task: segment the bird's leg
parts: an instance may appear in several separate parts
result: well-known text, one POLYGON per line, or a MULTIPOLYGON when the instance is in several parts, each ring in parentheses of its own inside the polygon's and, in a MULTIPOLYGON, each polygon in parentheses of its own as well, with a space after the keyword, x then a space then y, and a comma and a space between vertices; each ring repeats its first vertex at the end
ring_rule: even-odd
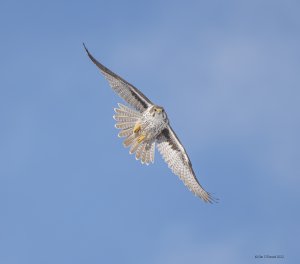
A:
POLYGON ((137 122, 134 127, 133 130, 134 133, 138 133, 141 129, 141 124, 138 122, 137 122))
POLYGON ((141 134, 137 139, 137 142, 140 143, 146 138, 146 135, 145 134, 141 134))
POLYGON ((133 131, 136 135, 139 131, 140 133, 138 135, 137 139, 137 143, 139 144, 146 138, 146 134, 145 133, 140 130, 142 130, 141 123, 139 122, 137 122, 134 127, 133 130, 133 131))

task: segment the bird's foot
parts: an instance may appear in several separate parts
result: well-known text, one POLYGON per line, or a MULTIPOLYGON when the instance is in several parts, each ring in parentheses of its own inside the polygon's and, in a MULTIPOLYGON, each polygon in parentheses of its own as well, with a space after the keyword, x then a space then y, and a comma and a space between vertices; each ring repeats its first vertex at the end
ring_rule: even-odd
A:
POLYGON ((133 129, 134 134, 135 133, 138 133, 141 129, 141 124, 140 123, 136 123, 133 129))
POLYGON ((146 135, 143 134, 141 135, 137 138, 137 142, 140 143, 146 138, 146 135))

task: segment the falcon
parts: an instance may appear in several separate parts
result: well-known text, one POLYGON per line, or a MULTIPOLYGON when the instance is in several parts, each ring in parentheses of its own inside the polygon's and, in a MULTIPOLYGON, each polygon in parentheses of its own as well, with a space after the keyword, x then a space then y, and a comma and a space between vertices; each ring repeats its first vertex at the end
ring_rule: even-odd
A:
POLYGON ((155 145, 163 158, 172 172, 180 178, 190 191, 191 191, 205 202, 211 203, 217 200, 202 187, 197 179, 193 170, 192 165, 185 149, 171 127, 166 113, 164 108, 153 103, 140 91, 135 87, 119 76, 107 68, 93 57, 84 44, 83 44, 88 56, 108 81, 112 89, 131 106, 131 108, 119 103, 119 107, 114 109, 115 113, 113 117, 116 121, 115 127, 120 130, 117 136, 125 138, 123 145, 130 148, 129 153, 134 154, 136 159, 141 161, 142 164, 147 164, 154 163, 155 145))

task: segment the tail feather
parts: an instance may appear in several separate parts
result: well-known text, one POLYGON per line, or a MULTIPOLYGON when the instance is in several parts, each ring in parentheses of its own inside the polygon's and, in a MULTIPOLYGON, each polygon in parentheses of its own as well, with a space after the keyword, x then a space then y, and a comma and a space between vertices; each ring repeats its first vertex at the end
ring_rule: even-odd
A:
POLYGON ((115 126, 117 129, 122 129, 124 130, 129 128, 133 128, 135 125, 135 123, 133 122, 128 122, 122 123, 122 122, 120 123, 116 123, 115 126))
POLYGON ((150 154, 150 160, 153 164, 154 163, 155 151, 155 143, 154 141, 151 145, 150 152, 149 150, 150 154))
POLYGON ((137 160, 141 159, 142 153, 144 152, 146 145, 147 144, 141 144, 138 148, 136 152, 136 158, 137 160))
POLYGON ((126 147, 130 146, 135 140, 137 137, 136 135, 132 133, 131 135, 130 135, 124 140, 123 145, 126 147))
POLYGON ((150 164, 151 160, 151 153, 152 155, 151 151, 151 147, 152 145, 151 144, 147 144, 146 151, 147 151, 146 154, 146 161, 145 162, 147 165, 150 164))
POLYGON ((134 122, 138 121, 138 119, 139 118, 133 117, 124 116, 114 115, 113 117, 117 122, 121 123, 134 122))
POLYGON ((117 122, 115 125, 116 128, 120 129, 120 132, 118 134, 119 137, 126 137, 122 144, 126 147, 130 147, 129 154, 135 154, 136 160, 141 160, 142 163, 149 164, 154 162, 155 142, 144 142, 138 143, 138 138, 139 134, 133 132, 134 126, 138 122, 142 115, 142 114, 121 104, 118 104, 119 108, 114 108, 115 114, 113 117, 117 122))
POLYGON ((134 126, 141 116, 141 114, 121 104, 118 104, 120 108, 114 108, 115 114, 113 117, 117 122, 115 125, 116 128, 121 129, 121 130, 118 135, 120 137, 126 137, 126 139, 124 143, 124 145, 129 146, 132 142, 132 137, 129 137, 132 135, 134 126))
POLYGON ((143 149, 138 153, 139 157, 135 157, 138 159, 140 158, 142 163, 144 163, 148 165, 152 162, 153 164, 154 162, 155 144, 154 140, 153 142, 150 142, 144 143, 143 149))
POLYGON ((124 105, 120 103, 118 103, 118 105, 120 108, 120 110, 123 110, 129 113, 138 115, 139 117, 140 115, 140 113, 124 105))
POLYGON ((130 127, 129 128, 121 130, 118 134, 118 137, 126 137, 130 136, 133 132, 133 128, 131 127, 130 127))
POLYGON ((121 116, 125 116, 129 117, 138 118, 140 117, 140 114, 136 112, 136 113, 129 111, 128 111, 124 109, 115 108, 114 110, 116 114, 116 115, 121 116))
POLYGON ((146 146, 145 144, 145 148, 141 155, 141 162, 142 164, 146 163, 146 157, 147 151, 146 150, 146 146))
POLYGON ((132 154, 136 152, 140 145, 141 144, 136 141, 134 142, 133 143, 131 146, 129 153, 132 154))

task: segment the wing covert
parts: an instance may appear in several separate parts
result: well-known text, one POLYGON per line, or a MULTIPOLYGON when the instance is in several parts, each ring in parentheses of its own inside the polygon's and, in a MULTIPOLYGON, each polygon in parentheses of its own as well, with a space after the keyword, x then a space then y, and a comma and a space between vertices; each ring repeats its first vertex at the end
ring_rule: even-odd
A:
POLYGON ((141 113, 146 110, 149 106, 153 105, 153 103, 141 92, 135 87, 119 76, 107 68, 95 59, 90 53, 84 44, 83 44, 86 51, 89 57, 95 65, 99 68, 101 72, 105 77, 108 81, 112 89, 122 98, 129 104, 141 113))
POLYGON ((157 138, 157 147, 159 151, 163 157, 168 166, 172 171, 176 175, 180 178, 189 189, 191 191, 196 195, 201 198, 206 202, 212 203, 216 201, 211 195, 211 194, 205 191, 198 181, 193 170, 192 165, 188 156, 183 146, 170 126, 166 127, 157 138))

